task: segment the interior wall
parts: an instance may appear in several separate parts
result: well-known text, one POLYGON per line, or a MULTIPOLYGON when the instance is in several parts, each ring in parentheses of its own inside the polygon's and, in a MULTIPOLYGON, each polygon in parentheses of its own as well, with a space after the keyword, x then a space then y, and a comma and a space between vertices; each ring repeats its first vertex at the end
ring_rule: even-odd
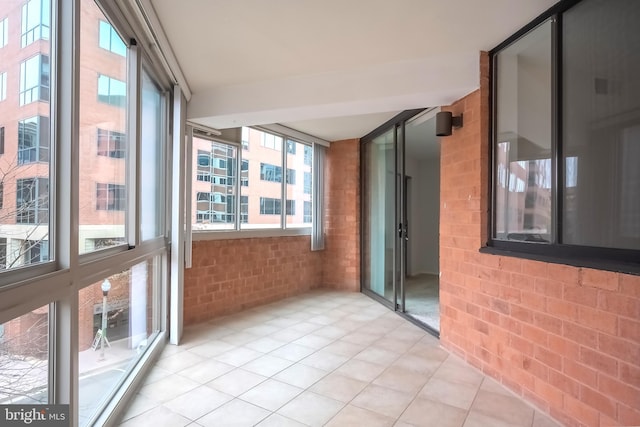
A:
POLYGON ((439 159, 411 159, 408 152, 405 161, 406 174, 411 177, 409 187, 409 250, 408 271, 410 276, 426 273, 435 274, 439 273, 439 210, 440 188, 440 164, 439 159))
POLYGON ((589 425, 636 425, 640 424, 640 291, 640 277, 618 273, 481 253, 479 249, 487 242, 489 194, 489 56, 481 55, 481 88, 443 110, 464 114, 464 127, 441 141, 441 205, 440 238, 441 268, 440 291, 442 344, 568 426, 589 425))

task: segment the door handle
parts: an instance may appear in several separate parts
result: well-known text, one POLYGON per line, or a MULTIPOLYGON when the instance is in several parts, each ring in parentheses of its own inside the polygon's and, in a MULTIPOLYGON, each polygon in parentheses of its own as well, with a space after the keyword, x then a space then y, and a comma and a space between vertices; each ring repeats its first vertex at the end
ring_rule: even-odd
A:
POLYGON ((403 225, 401 222, 398 226, 398 237, 401 238, 402 238, 403 234, 403 225))
POLYGON ((408 233, 408 224, 405 224, 404 227, 404 237, 407 242, 409 240, 408 233))

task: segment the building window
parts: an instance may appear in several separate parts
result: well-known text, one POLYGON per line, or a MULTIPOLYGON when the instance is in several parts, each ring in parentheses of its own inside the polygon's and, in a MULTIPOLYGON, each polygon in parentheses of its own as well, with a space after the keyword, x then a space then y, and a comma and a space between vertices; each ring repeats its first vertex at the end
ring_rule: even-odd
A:
POLYGON ((287 168, 287 184, 294 185, 296 184, 296 171, 292 169, 287 168))
POLYGON ((104 49, 112 52, 121 56, 126 56, 126 46, 118 34, 112 26, 107 22, 100 20, 99 23, 99 46, 104 49))
POLYGON ((97 155, 102 156, 106 156, 114 158, 124 158, 126 154, 126 134, 119 132, 106 130, 98 128, 97 131, 97 155))
POLYGON ((27 178, 27 179, 17 179, 16 202, 16 222, 20 224, 32 224, 43 225, 48 224, 49 216, 48 217, 49 193, 49 182, 48 178, 27 178))
POLYGON ((3 209, 4 205, 4 182, 0 182, 0 209, 3 209))
POLYGON ((49 126, 49 117, 38 116, 23 120, 18 123, 18 164, 20 165, 37 162, 49 162, 49 147, 50 143, 49 126))
POLYGON ((304 194, 311 194, 312 190, 312 176, 310 172, 304 172, 304 194))
POLYGON ((273 198, 260 197, 260 215, 281 215, 281 200, 273 198))
POLYGON ((126 107, 126 82, 104 75, 98 75, 98 101, 115 106, 122 107, 126 107))
POLYGON ((515 40, 506 42, 491 52, 494 82, 493 141, 493 207, 492 245, 499 248, 551 257, 572 258, 579 266, 594 259, 617 263, 637 263, 640 246, 640 169, 635 165, 640 164, 640 114, 640 91, 636 83, 639 64, 636 21, 640 18, 640 3, 630 0, 612 3, 594 0, 584 0, 559 12, 562 20, 550 15, 531 25, 531 29, 515 40), (602 49, 601 40, 617 49, 602 49), (556 67, 556 58, 561 59, 562 67, 556 67))
POLYGON ((96 210, 120 211, 124 211, 126 207, 126 194, 125 185, 106 183, 96 183, 96 210))
POLYGON ((312 203, 310 202, 305 201, 303 206, 304 210, 304 214, 303 221, 305 223, 311 223, 312 221, 312 203))
POLYGON ((20 84, 19 101, 21 106, 37 101, 49 101, 50 77, 49 57, 44 55, 37 55, 21 63, 20 72, 20 84))
POLYGON ((242 127, 241 136, 242 150, 247 151, 249 150, 250 143, 249 139, 251 138, 249 136, 250 132, 250 128, 246 127, 242 127))
POLYGON ((304 148, 304 164, 308 166, 312 166, 312 162, 313 150, 311 146, 305 145, 304 148))
POLYGON ((7 74, 6 72, 2 72, 1 74, 0 72, 0 101, 4 101, 6 99, 7 93, 7 74))
POLYGON ((267 148, 275 150, 281 151, 282 149, 283 138, 266 132, 260 132, 261 138, 261 146, 267 148))
POLYGON ((8 18, 3 18, 5 19, 0 20, 0 48, 1 48, 7 45, 8 41, 8 18))
POLYGON ((50 0, 29 0, 22 7, 21 43, 23 48, 37 40, 48 40, 50 28, 50 0))
POLYGON ((243 223, 248 223, 248 196, 241 196, 240 215, 241 213, 240 222, 243 223))
POLYGON ((25 258, 25 263, 32 264, 36 263, 45 262, 49 260, 49 242, 46 240, 40 240, 36 241, 30 240, 25 240, 23 244, 23 250, 25 258))
POLYGON ((287 153, 293 155, 297 154, 296 153, 296 142, 291 140, 287 140, 287 153))
POLYGON ((248 174, 249 168, 249 161, 247 160, 242 160, 241 169, 241 177, 240 175, 241 182, 241 186, 246 187, 249 185, 249 178, 248 174))
POLYGON ((4 127, 0 127, 0 155, 4 154, 5 150, 5 129, 4 127))
POLYGON ((286 215, 290 216, 294 216, 295 214, 295 200, 286 200, 286 215))
MULTIPOLYGON (((263 181, 282 183, 282 167, 270 164, 262 163, 260 165, 260 179, 263 181)), ((287 169, 287 183, 295 186, 295 180, 296 174, 295 170, 291 169, 287 169)))

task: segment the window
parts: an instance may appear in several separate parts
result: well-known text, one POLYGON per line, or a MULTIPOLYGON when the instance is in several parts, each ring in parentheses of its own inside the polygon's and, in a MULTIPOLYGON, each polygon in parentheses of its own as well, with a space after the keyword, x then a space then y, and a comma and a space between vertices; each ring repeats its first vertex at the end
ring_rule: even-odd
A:
POLYGON ((50 22, 50 0, 29 0, 22 7, 21 43, 23 48, 39 39, 45 40, 49 40, 50 22))
POLYGON ((636 82, 640 66, 637 21, 640 17, 640 3, 628 0, 613 3, 594 0, 584 0, 559 12, 563 18, 544 17, 519 38, 504 43, 492 52, 494 84, 494 125, 493 144, 494 168, 492 245, 499 248, 554 257, 572 258, 581 265, 589 258, 608 262, 637 263, 640 246, 640 171, 635 165, 640 163, 640 93, 636 82), (561 58, 562 67, 555 67, 556 58, 561 58), (616 46, 615 52, 603 46, 616 46))
POLYGON ((126 189, 124 185, 107 183, 96 183, 96 210, 123 211, 126 209, 126 189))
POLYGON ((261 146, 267 148, 275 150, 281 151, 282 149, 283 138, 270 133, 264 132, 260 132, 261 140, 261 146))
POLYGON ((120 107, 124 107, 126 104, 126 83, 117 79, 103 75, 98 75, 98 100, 101 102, 120 107))
POLYGON ((195 156, 194 160, 196 173, 196 181, 193 186, 195 193, 195 203, 193 228, 197 230, 235 229, 237 207, 235 174, 238 149, 233 145, 193 136, 193 143, 195 156))
POLYGON ((248 197, 246 196, 241 196, 241 208, 240 212, 241 216, 240 221, 242 223, 247 223, 248 221, 248 197))
POLYGON ((44 55, 37 55, 21 63, 20 72, 20 84, 19 101, 21 106, 37 101, 49 101, 50 70, 49 67, 49 57, 44 55))
MULTIPOLYGON (((27 178, 27 179, 17 179, 16 204, 16 222, 20 224, 25 224, 48 225, 49 215, 49 182, 48 178, 27 178)), ((33 233, 38 231, 34 229, 33 233)))
POLYGON ((312 194, 311 188, 312 182, 312 166, 305 163, 307 149, 312 147, 296 141, 288 141, 296 147, 293 151, 297 154, 287 154, 287 161, 288 171, 291 171, 290 175, 289 184, 286 191, 286 198, 292 202, 287 208, 286 226, 290 228, 311 226, 312 221, 307 221, 307 217, 301 210, 296 211, 295 206, 300 205, 306 206, 307 203, 311 204, 312 194), (296 176, 303 176, 302 182, 296 179, 296 176))
POLYGON ((312 206, 311 202, 304 201, 304 215, 303 222, 306 223, 311 223, 312 221, 312 206))
POLYGON ((282 183, 282 167, 269 164, 261 163, 260 166, 260 179, 263 181, 275 182, 282 183))
POLYGON ((312 190, 312 177, 311 172, 304 172, 304 194, 311 194, 312 190))
POLYGON ((291 216, 295 215, 295 200, 286 200, 286 215, 291 216))
POLYGON ((280 199, 260 197, 260 215, 281 215, 281 201, 280 199))
POLYGON ((308 166, 312 165, 313 150, 311 146, 305 145, 304 148, 304 164, 308 166))
POLYGON ((4 205, 4 182, 0 182, 0 209, 3 209, 4 205))
POLYGON ((8 18, 3 18, 5 19, 0 20, 0 48, 1 48, 7 45, 8 41, 8 18))
POLYGON ((126 153, 126 135, 123 133, 114 131, 110 131, 98 128, 97 131, 97 155, 102 156, 106 156, 114 158, 124 158, 126 153))
POLYGON ((7 74, 6 72, 2 72, 1 74, 0 72, 0 101, 4 101, 6 99, 7 93, 7 74))
POLYGON ((36 162, 49 162, 49 147, 50 143, 49 124, 49 117, 38 116, 23 120, 18 123, 18 151, 17 164, 21 165, 36 162))
POLYGON ((250 143, 249 140, 250 128, 246 127, 242 127, 241 136, 242 146, 242 150, 246 151, 249 150, 250 143))
POLYGON ((117 54, 121 56, 126 56, 126 46, 113 27, 107 22, 100 20, 99 23, 99 46, 102 48, 117 54))
POLYGON ((4 154, 5 152, 5 129, 4 127, 0 127, 0 155, 4 154))
POLYGON ((291 140, 287 140, 287 153, 290 154, 295 155, 296 153, 296 148, 297 144, 296 142, 291 140))

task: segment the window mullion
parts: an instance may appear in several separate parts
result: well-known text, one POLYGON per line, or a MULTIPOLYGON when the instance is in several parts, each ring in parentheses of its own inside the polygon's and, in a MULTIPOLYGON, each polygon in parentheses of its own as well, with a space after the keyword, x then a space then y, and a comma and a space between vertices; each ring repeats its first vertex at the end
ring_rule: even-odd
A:
POLYGON ((282 162, 281 183, 282 187, 281 194, 281 229, 286 229, 286 208, 287 186, 287 180, 288 176, 287 171, 287 146, 286 148, 287 140, 283 136, 281 144, 282 162))
POLYGON ((552 46, 552 72, 551 77, 552 99, 551 111, 552 141, 551 140, 552 171, 551 218, 552 222, 551 227, 552 234, 550 239, 552 244, 562 244, 562 220, 564 185, 563 181, 564 171, 564 162, 562 150, 562 116, 563 112, 562 103, 562 14, 557 14, 552 20, 551 34, 552 46))
POLYGON ((126 179, 127 203, 125 232, 129 247, 135 247, 140 241, 139 215, 140 215, 138 191, 140 183, 140 179, 138 171, 140 170, 140 160, 138 154, 140 151, 140 105, 141 59, 138 47, 132 39, 129 51, 127 68, 128 70, 128 89, 127 94, 129 108, 128 125, 128 140, 126 161, 127 166, 126 179))

